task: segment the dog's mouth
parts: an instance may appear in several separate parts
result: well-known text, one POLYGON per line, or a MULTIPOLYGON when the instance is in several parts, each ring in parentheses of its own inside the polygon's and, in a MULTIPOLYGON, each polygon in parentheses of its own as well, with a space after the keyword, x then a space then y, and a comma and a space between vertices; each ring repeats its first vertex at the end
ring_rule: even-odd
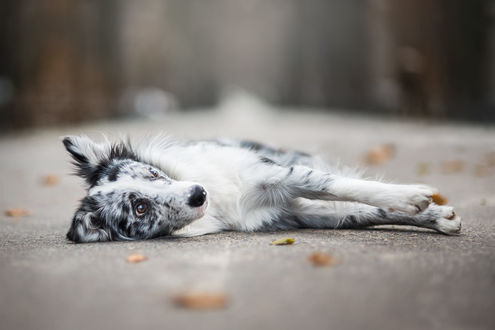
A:
POLYGON ((207 198, 204 203, 199 207, 196 208, 197 215, 197 219, 203 217, 207 210, 209 203, 207 198))
POLYGON ((209 205, 209 202, 207 198, 201 206, 194 207, 190 207, 190 211, 189 216, 178 221, 176 225, 172 231, 166 234, 168 235, 172 234, 177 231, 181 229, 202 218, 205 214, 209 205))

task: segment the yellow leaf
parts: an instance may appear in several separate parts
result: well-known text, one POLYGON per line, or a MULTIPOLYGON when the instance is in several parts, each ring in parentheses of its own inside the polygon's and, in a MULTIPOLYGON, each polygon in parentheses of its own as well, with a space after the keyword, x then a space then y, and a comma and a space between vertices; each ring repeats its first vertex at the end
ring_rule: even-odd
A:
POLYGON ((271 242, 270 245, 289 245, 294 243, 295 239, 293 238, 280 238, 282 239, 278 239, 271 242))

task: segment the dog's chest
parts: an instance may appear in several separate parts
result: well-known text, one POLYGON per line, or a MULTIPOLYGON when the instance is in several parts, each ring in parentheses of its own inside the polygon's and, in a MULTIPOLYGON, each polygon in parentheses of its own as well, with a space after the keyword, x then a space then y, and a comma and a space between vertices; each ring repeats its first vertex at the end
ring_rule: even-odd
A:
POLYGON ((170 148, 160 156, 159 166, 177 180, 189 181, 198 183, 205 187, 209 196, 209 207, 207 214, 223 222, 228 226, 234 228, 244 228, 247 218, 240 202, 245 191, 251 188, 252 183, 244 174, 249 167, 258 162, 258 156, 246 150, 234 148, 219 148, 212 146, 190 146, 188 147, 176 147, 170 148))

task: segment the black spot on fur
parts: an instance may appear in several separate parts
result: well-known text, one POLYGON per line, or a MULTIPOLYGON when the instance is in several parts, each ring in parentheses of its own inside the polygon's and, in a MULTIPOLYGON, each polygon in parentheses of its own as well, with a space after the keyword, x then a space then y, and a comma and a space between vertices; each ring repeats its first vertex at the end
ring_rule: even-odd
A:
POLYGON ((289 176, 293 173, 294 169, 294 168, 292 165, 289 169, 289 171, 287 175, 288 176, 289 176))
POLYGON ((91 196, 87 196, 81 201, 81 205, 80 210, 87 212, 95 212, 99 207, 99 205, 97 199, 91 196))
POLYGON ((311 155, 310 154, 305 152, 299 151, 295 150, 297 151, 293 151, 294 155, 298 157, 311 157, 311 155))
POLYGON ((121 167, 120 165, 116 165, 112 167, 107 171, 108 179, 110 181, 116 181, 118 177, 119 172, 120 172, 121 167))
POLYGON ((352 215, 348 215, 344 216, 338 228, 346 229, 351 228, 356 228, 357 224, 357 220, 356 216, 352 215))
POLYGON ((139 161, 137 156, 134 151, 133 151, 131 146, 130 143, 126 143, 122 142, 121 143, 117 143, 112 145, 110 151, 109 160, 120 159, 130 159, 135 161, 139 161))
POLYGON ((119 222, 118 226, 121 232, 126 233, 127 233, 128 228, 128 226, 129 228, 127 219, 123 219, 119 222))
POLYGON ((99 228, 103 228, 104 224, 103 220, 101 218, 97 217, 92 217, 91 219, 91 223, 93 227, 99 228))
POLYGON ((283 149, 277 149, 264 144, 258 142, 245 140, 241 140, 240 142, 239 140, 239 147, 246 149, 252 150, 259 153, 263 153, 275 156, 287 153, 287 151, 283 149))
POLYGON ((304 152, 293 150, 288 151, 288 150, 280 148, 274 148, 258 142, 245 140, 241 140, 243 141, 239 141, 239 146, 242 148, 249 149, 257 152, 270 154, 273 155, 280 155, 290 153, 296 158, 303 157, 309 157, 309 154, 304 152))
POLYGON ((114 165, 116 160, 128 160, 139 161, 137 156, 132 149, 130 143, 121 142, 112 145, 109 154, 107 158, 102 160, 94 169, 93 173, 91 174, 90 181, 91 186, 95 185, 104 175, 108 175, 110 181, 114 181, 118 178, 118 174, 120 170, 120 165, 114 165))
POLYGON ((273 152, 276 152, 276 150, 270 147, 264 145, 258 142, 250 141, 246 140, 242 140, 239 144, 240 147, 257 151, 262 150, 269 150, 273 152))
POLYGON ((267 164, 274 165, 277 163, 271 159, 267 157, 260 157, 260 161, 263 163, 267 164))

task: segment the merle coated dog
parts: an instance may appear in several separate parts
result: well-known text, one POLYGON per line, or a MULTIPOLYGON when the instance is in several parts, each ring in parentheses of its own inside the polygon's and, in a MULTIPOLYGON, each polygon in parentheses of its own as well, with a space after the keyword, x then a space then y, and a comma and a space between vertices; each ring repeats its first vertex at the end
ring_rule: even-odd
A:
POLYGON ((359 228, 381 224, 409 225, 433 229, 444 234, 458 234, 461 228, 461 221, 451 206, 440 206, 432 203, 433 188, 422 185, 391 184, 361 179, 357 173, 333 169, 320 158, 296 151, 285 151, 246 141, 227 140, 182 142, 159 136, 133 145, 128 141, 96 143, 87 137, 68 136, 63 139, 64 145, 73 158, 78 174, 85 179, 88 190, 73 218, 67 238, 75 242, 148 239, 166 235, 193 236, 214 233, 226 230, 245 231, 270 231, 303 228, 359 228))

